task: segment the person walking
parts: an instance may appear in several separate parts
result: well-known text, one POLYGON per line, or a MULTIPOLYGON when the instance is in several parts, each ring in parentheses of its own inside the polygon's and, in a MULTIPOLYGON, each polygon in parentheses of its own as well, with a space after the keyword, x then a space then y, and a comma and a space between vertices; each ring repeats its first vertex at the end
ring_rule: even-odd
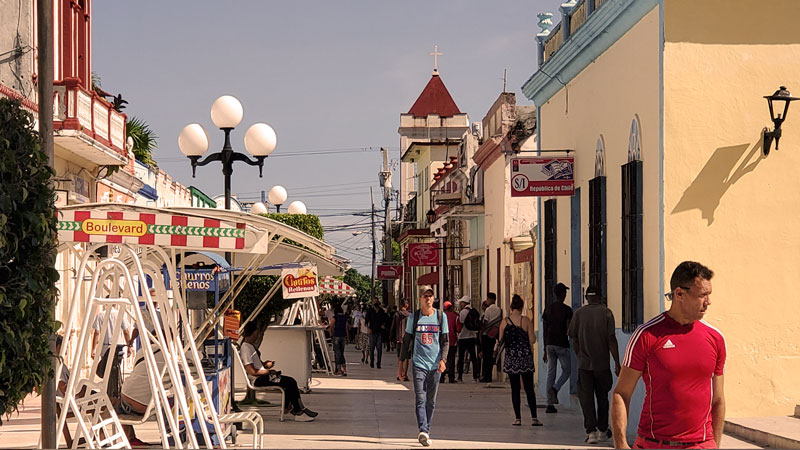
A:
POLYGON ((362 363, 367 363, 369 354, 370 343, 370 339, 371 331, 367 324, 366 317, 367 315, 363 314, 359 316, 359 332, 357 337, 358 339, 358 347, 361 351, 362 355, 362 363))
POLYGON ((347 376, 347 370, 345 356, 345 350, 347 338, 347 323, 348 317, 344 312, 342 307, 337 304, 333 309, 334 313, 329 326, 329 330, 332 337, 335 360, 335 375, 347 376))
POLYGON ((481 340, 482 365, 481 378, 480 382, 491 383, 492 379, 494 364, 493 352, 498 338, 500 325, 503 317, 502 312, 496 304, 496 294, 492 292, 488 292, 486 301, 487 305, 484 312, 482 323, 481 340))
POLYGON ((401 353, 403 340, 405 333, 406 323, 409 316, 410 316, 408 300, 402 298, 400 305, 400 307, 394 315, 390 334, 396 345, 398 361, 397 381, 408 381, 407 372, 408 374, 408 359, 404 360, 401 353))
POLYGON ((512 425, 521 427, 521 383, 525 390, 528 404, 532 418, 531 426, 543 426, 542 422, 537 418, 536 399, 533 380, 535 366, 533 356, 533 347, 535 343, 535 332, 531 320, 521 313, 525 303, 519 295, 514 294, 510 306, 510 315, 500 324, 499 338, 503 345, 505 352, 503 364, 503 371, 508 374, 511 387, 512 406, 515 414, 515 420, 512 425))
POLYGON ((569 332, 578 361, 578 394, 584 418, 584 425, 587 435, 585 442, 591 444, 610 441, 613 433, 609 428, 609 395, 613 382, 610 366, 610 354, 614 358, 616 375, 620 374, 620 361, 617 340, 615 334, 615 322, 613 312, 604 305, 598 289, 594 286, 589 286, 584 294, 587 304, 576 311, 570 325, 569 332))
POLYGON ((370 367, 374 369, 376 360, 375 354, 377 351, 377 368, 381 369, 382 352, 383 352, 382 342, 384 330, 387 321, 385 312, 377 299, 373 299, 373 308, 368 312, 366 320, 370 330, 370 342, 369 351, 370 367))
POLYGON ((362 315, 361 306, 357 303, 352 309, 350 316, 350 328, 349 341, 354 344, 356 344, 358 349, 357 341, 359 329, 360 319, 362 315))
POLYGON ((627 422, 631 397, 640 376, 644 381, 646 392, 634 448, 718 448, 722 436, 725 418, 724 369, 726 358, 725 339, 721 332, 703 320, 711 301, 713 271, 699 262, 685 261, 677 266, 670 279, 670 291, 667 295, 671 302, 670 309, 638 327, 631 337, 624 355, 621 372, 612 395, 612 425, 615 448, 629 448, 626 438, 627 422))
POLYGON ((431 286, 420 286, 420 307, 407 322, 402 349, 403 359, 412 359, 412 375, 414 382, 416 417, 419 431, 418 440, 423 446, 429 446, 433 443, 430 437, 430 429, 434 411, 440 376, 446 369, 446 362, 449 344, 447 316, 433 308, 433 300, 434 294, 431 286))
POLYGON ((545 352, 543 359, 547 364, 548 371, 546 384, 547 400, 546 413, 557 413, 554 404, 558 404, 558 391, 569 379, 571 372, 571 357, 569 351, 569 341, 567 333, 573 313, 572 309, 564 303, 568 287, 562 283, 558 283, 554 289, 555 299, 551 304, 546 306, 542 315, 545 352), (561 374, 556 381, 557 368, 557 363, 561 364, 561 374))
POLYGON ((471 300, 469 296, 463 296, 459 301, 461 309, 459 313, 458 347, 458 361, 457 365, 458 377, 458 382, 463 382, 463 376, 465 357, 469 356, 473 371, 473 378, 475 382, 479 382, 480 372, 476 352, 477 337, 480 330, 480 313, 471 306, 471 300))
POLYGON ((447 368, 446 372, 442 373, 440 382, 445 383, 445 375, 450 384, 455 383, 455 363, 457 352, 457 347, 458 339, 456 329, 458 322, 458 315, 454 310, 453 304, 449 301, 444 301, 444 313, 447 317, 448 329, 448 334, 449 338, 448 343, 448 357, 446 362, 447 368))

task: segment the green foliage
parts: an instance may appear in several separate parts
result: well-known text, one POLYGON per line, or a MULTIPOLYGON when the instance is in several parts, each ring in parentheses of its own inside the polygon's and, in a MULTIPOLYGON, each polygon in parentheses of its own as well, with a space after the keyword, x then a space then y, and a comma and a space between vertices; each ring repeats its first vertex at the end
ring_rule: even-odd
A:
POLYGON ((294 214, 272 213, 262 214, 262 215, 276 221, 286 224, 306 233, 320 240, 323 240, 324 234, 323 228, 318 216, 309 214, 294 214))
MULTIPOLYGON (((345 273, 343 277, 343 282, 353 287, 356 291, 356 297, 359 302, 372 302, 371 281, 371 276, 363 275, 356 270, 350 267, 345 273)), ((382 294, 382 286, 380 282, 376 280, 375 285, 375 298, 381 298, 382 294)))
POLYGON ((152 153, 157 147, 157 141, 158 137, 145 121, 135 116, 131 116, 127 118, 126 127, 126 135, 132 138, 133 142, 133 151, 135 159, 153 168, 158 167, 156 162, 152 157, 152 153))
POLYGON ((402 260, 401 248, 398 242, 394 240, 392 240, 392 261, 399 262, 403 261, 402 260))
POLYGON ((39 137, 33 128, 33 118, 17 100, 0 99, 0 209, 0 416, 15 411, 22 400, 36 387, 41 385, 46 375, 52 373, 48 339, 58 326, 52 315, 51 306, 56 294, 55 284, 59 277, 55 269, 56 247, 56 211, 54 205, 54 192, 50 181, 55 172, 49 167, 47 155, 42 151, 39 137))

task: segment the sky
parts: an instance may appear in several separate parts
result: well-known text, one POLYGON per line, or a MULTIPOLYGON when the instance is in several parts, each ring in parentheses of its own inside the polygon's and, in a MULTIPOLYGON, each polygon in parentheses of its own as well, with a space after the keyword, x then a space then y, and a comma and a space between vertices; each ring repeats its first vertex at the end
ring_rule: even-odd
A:
MULTIPOLYGON (((96 1, 92 7, 93 70, 100 78, 103 89, 115 95, 121 93, 129 103, 124 112, 146 121, 158 137, 158 148, 153 154, 160 167, 185 186, 194 185, 212 197, 223 194, 223 178, 219 162, 197 168, 197 177, 192 179, 189 161, 180 153, 176 138, 185 124, 201 123, 210 135, 209 153, 221 150, 223 133, 213 126, 209 107, 220 95, 233 95, 243 103, 244 118, 232 135, 233 150, 246 153, 243 141, 245 131, 253 123, 264 122, 275 128, 278 146, 265 162, 263 179, 258 177, 258 169, 239 162, 233 167, 232 192, 243 201, 256 201, 274 185, 283 185, 289 193, 285 207, 294 200, 304 201, 310 214, 319 215, 327 231, 325 238, 362 273, 371 274, 370 187, 374 190, 376 209, 381 210, 381 193, 378 175, 382 162, 379 147, 389 148, 392 162, 400 159, 399 118, 408 111, 432 75, 434 44, 439 48, 438 70, 460 110, 468 114, 471 122, 479 121, 503 89, 503 71, 508 68, 507 91, 516 93, 518 105, 532 105, 521 92, 521 85, 536 71, 537 12, 554 12, 553 23, 559 22, 558 6, 562 0, 428 1, 321 0, 245 1, 232 2, 139 0, 135 2, 96 1)), ((400 185, 397 170, 392 181, 396 190, 400 185)))

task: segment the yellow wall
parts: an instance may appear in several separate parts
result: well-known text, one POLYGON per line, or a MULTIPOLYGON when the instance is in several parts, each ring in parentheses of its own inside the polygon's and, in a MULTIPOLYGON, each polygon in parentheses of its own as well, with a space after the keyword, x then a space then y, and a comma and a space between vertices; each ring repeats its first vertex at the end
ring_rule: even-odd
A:
MULTIPOLYGON (((644 230, 643 235, 645 320, 659 313, 661 304, 659 268, 659 120, 659 13, 656 7, 619 40, 541 107, 541 149, 574 149, 576 186, 581 187, 581 260, 586 262, 588 272, 588 180, 594 177, 595 151, 598 138, 602 136, 606 149, 608 301, 620 328, 621 321, 621 166, 627 162, 628 139, 632 120, 637 114, 641 124, 641 157, 644 174, 644 230)), ((571 261, 570 226, 570 197, 558 197, 558 223, 557 250, 558 280, 570 286, 571 261)))
POLYGON ((726 391, 729 416, 789 415, 800 401, 800 331, 797 296, 800 279, 800 185, 800 102, 793 103, 784 124, 780 149, 763 158, 761 151, 761 131, 764 126, 772 127, 764 95, 770 95, 783 84, 796 96, 800 93, 800 38, 796 23, 800 6, 795 0, 775 0, 767 2, 670 0, 665 2, 664 84, 665 212, 665 268, 667 279, 675 265, 686 258, 701 261, 714 270, 712 303, 706 320, 722 330, 727 342, 726 391))

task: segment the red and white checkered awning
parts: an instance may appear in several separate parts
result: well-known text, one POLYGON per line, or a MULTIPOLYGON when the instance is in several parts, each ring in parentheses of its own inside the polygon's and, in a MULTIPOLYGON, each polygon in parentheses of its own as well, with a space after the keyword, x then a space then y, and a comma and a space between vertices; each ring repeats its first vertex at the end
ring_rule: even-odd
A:
POLYGON ((353 297, 357 295, 355 289, 342 281, 329 276, 324 276, 319 278, 319 291, 320 295, 324 294, 333 295, 353 297))

